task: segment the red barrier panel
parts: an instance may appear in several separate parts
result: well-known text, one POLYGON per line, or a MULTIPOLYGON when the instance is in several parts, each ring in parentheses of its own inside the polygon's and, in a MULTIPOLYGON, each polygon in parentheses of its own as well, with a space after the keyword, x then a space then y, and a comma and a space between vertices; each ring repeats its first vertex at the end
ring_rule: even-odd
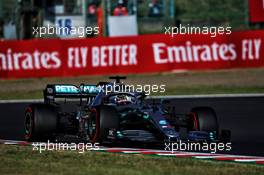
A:
POLYGON ((249 10, 250 22, 254 22, 252 23, 259 22, 264 22, 264 0, 249 0, 249 10))
POLYGON ((158 72, 180 70, 194 70, 217 69, 260 67, 264 67, 264 51, 262 43, 264 39, 264 31, 246 31, 242 32, 234 32, 230 35, 220 35, 216 37, 212 37, 205 35, 178 35, 172 38, 168 35, 144 35, 133 37, 99 38, 66 40, 53 39, 41 40, 19 41, 6 41, 0 42, 0 78, 7 78, 47 77, 56 76, 96 75, 158 72))

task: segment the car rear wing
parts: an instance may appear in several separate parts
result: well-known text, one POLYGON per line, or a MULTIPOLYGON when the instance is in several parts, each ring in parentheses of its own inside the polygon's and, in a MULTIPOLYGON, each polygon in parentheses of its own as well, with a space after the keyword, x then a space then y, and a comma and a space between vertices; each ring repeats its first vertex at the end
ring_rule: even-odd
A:
POLYGON ((48 84, 44 90, 43 92, 44 98, 44 102, 47 103, 54 102, 56 98, 80 98, 80 99, 84 98, 88 100, 95 97, 100 91, 100 89, 95 85, 89 85, 81 84, 79 87, 75 85, 67 84, 48 84))

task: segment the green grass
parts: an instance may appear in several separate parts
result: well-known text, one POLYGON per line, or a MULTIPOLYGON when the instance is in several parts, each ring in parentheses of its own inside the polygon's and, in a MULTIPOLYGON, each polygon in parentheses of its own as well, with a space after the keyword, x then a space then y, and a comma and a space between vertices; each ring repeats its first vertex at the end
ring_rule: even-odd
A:
POLYGON ((24 91, 8 92, 0 92, 0 100, 18 99, 38 99, 43 98, 43 92, 40 90, 36 90, 32 91, 24 91))
POLYGON ((56 152, 48 151, 41 153, 37 151, 32 151, 32 147, 26 146, 0 145, 0 174, 17 174, 21 175, 25 174, 29 175, 38 174, 65 174, 102 175, 108 174, 121 175, 138 175, 142 174, 147 175, 163 174, 186 175, 239 175, 243 174, 250 175, 259 175, 264 173, 264 166, 259 165, 234 163, 203 160, 199 160, 188 158, 162 157, 143 155, 131 155, 114 153, 92 152, 86 152, 83 154, 73 151, 56 152))
MULTIPOLYGON (((192 72, 170 73, 165 73, 129 75, 125 82, 126 84, 141 85, 159 85, 163 84, 166 85, 166 93, 159 94, 157 93, 150 95, 186 95, 213 94, 248 93, 264 93, 264 71, 263 67, 258 69, 240 69, 226 70, 210 71, 192 72)), ((0 80, 0 99, 35 99, 42 98, 42 92, 47 84, 74 84, 78 85, 82 83, 91 84, 96 84, 100 81, 109 81, 108 76, 82 76, 78 77, 67 77, 59 78, 61 77, 48 78, 22 79, 0 80)))

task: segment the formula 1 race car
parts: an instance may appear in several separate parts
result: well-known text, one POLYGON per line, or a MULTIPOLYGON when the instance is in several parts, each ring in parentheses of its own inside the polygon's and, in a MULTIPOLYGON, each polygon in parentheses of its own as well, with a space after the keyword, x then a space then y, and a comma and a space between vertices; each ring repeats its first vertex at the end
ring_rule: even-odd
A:
POLYGON ((192 109, 186 114, 176 114, 166 109, 169 103, 167 100, 162 100, 159 104, 155 103, 147 103, 145 92, 117 92, 112 89, 118 86, 126 86, 119 81, 126 77, 109 77, 116 80, 113 82, 99 82, 98 85, 86 85, 82 84, 78 87, 74 85, 58 84, 48 84, 44 91, 44 103, 38 104, 31 104, 26 108, 25 115, 25 139, 29 141, 34 141, 46 139, 53 140, 58 140, 58 138, 77 138, 88 142, 95 143, 143 142, 147 143, 162 142, 170 140, 215 141, 219 139, 219 129, 216 115, 213 109, 209 107, 196 107, 192 109), (106 93, 105 89, 110 87, 113 91, 106 93), (65 99, 63 101, 57 99, 65 99))

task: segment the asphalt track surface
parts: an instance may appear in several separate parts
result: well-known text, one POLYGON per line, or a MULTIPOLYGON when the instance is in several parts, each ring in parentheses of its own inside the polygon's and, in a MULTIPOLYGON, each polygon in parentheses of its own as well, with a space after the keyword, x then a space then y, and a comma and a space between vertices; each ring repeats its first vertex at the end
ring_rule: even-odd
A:
MULTIPOLYGON (((199 106, 209 106, 213 107, 216 112, 219 124, 220 130, 224 129, 231 130, 232 151, 227 153, 233 154, 246 155, 260 156, 264 156, 264 96, 246 96, 230 97, 219 96, 215 97, 179 97, 175 98, 170 96, 171 101, 170 105, 175 106, 175 112, 180 113, 184 113, 189 112, 191 108, 199 106)), ((0 104, 0 139, 23 140, 24 108, 31 102, 6 102, 2 101, 0 104)), ((148 101, 152 103, 153 99, 148 101)))

